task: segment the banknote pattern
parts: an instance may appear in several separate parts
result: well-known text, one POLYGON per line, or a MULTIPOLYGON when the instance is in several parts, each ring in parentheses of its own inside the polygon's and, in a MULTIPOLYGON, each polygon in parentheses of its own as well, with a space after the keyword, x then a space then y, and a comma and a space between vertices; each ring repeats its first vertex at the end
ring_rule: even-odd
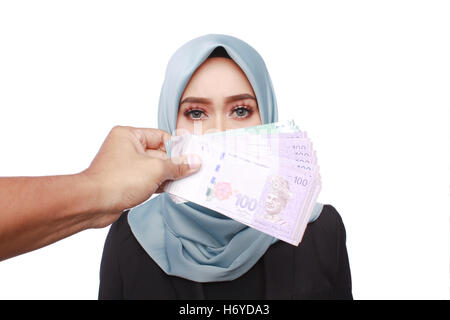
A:
POLYGON ((184 154, 197 153, 202 159, 202 168, 190 177, 167 183, 165 190, 177 204, 190 201, 206 207, 293 245, 298 245, 302 238, 321 188, 321 180, 316 153, 306 133, 299 130, 293 120, 208 134, 198 135, 187 134, 173 137, 165 143, 168 156, 175 157, 184 154))

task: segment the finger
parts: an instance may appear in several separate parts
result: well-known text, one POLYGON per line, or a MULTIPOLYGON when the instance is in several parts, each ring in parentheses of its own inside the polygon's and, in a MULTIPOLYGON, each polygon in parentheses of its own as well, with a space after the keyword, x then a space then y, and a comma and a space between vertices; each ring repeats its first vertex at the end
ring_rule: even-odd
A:
POLYGON ((176 158, 172 158, 164 160, 163 173, 163 181, 168 180, 174 180, 182 178, 187 176, 199 170, 201 166, 201 158, 197 155, 185 155, 176 158))
POLYGON ((153 158, 157 158, 163 160, 169 159, 166 153, 166 152, 159 150, 148 149, 144 152, 149 156, 153 158))
POLYGON ((171 135, 167 132, 163 130, 151 128, 138 128, 130 127, 130 128, 142 146, 146 149, 157 149, 161 150, 166 151, 164 143, 170 139, 171 135))
POLYGON ((164 192, 164 189, 167 183, 167 180, 163 182, 154 193, 160 193, 164 192))

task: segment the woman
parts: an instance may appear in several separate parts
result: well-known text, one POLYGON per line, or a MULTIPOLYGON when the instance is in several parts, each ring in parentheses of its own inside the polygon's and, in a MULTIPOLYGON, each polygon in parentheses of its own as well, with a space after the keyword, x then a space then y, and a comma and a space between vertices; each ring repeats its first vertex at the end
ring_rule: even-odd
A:
MULTIPOLYGON (((352 299, 350 270, 346 248, 346 235, 344 226, 338 212, 330 205, 316 204, 311 220, 298 247, 283 242, 213 211, 190 202, 179 204, 174 203, 168 194, 164 193, 123 214, 112 226, 107 237, 101 265, 99 299, 352 299)), ((158 123, 160 128, 173 134, 176 129, 199 132, 220 131, 263 124, 277 121, 277 106, 270 77, 261 56, 246 43, 234 37, 216 34, 211 34, 191 40, 175 52, 168 64, 160 98, 158 123)))

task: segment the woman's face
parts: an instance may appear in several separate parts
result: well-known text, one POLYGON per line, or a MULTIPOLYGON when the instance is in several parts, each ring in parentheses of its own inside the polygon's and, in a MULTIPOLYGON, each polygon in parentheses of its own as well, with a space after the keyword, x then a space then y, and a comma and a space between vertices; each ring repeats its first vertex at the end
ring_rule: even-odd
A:
POLYGON ((208 133, 251 126, 260 125, 261 121, 255 94, 250 83, 241 69, 233 60, 220 57, 214 57, 206 60, 194 73, 187 85, 180 100, 177 122, 177 130, 182 129, 186 130, 191 133, 199 134, 208 133))

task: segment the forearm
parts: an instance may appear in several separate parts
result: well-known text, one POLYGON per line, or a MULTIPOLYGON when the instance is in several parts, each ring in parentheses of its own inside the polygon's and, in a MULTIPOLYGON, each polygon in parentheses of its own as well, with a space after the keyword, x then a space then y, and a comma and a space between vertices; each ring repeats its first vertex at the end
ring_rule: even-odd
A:
POLYGON ((101 212, 98 189, 94 183, 82 174, 69 175, 38 177, 22 177, 0 178, 0 261, 47 245, 93 226, 94 214, 101 212))
POLYGON ((150 198, 166 180, 179 179, 198 171, 202 159, 183 156, 176 162, 172 159, 167 159, 164 143, 170 136, 167 132, 155 129, 116 126, 110 132, 96 156, 88 168, 79 174, 41 177, 11 177, 0 178, 0 261, 44 246, 86 229, 105 227, 116 221, 124 210, 135 206, 150 198))

